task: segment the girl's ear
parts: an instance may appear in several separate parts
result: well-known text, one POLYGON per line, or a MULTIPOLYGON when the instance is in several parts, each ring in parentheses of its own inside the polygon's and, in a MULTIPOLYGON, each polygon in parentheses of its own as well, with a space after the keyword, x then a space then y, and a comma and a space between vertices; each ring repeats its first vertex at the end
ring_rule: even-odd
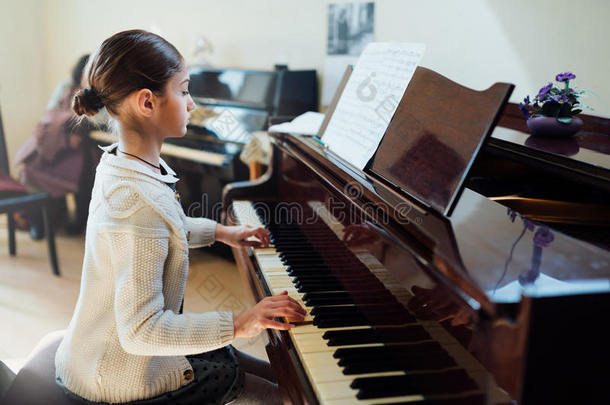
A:
POLYGON ((155 107, 155 103, 154 94, 148 89, 140 89, 136 94, 136 111, 140 114, 144 116, 148 117, 152 116, 154 107, 155 107))

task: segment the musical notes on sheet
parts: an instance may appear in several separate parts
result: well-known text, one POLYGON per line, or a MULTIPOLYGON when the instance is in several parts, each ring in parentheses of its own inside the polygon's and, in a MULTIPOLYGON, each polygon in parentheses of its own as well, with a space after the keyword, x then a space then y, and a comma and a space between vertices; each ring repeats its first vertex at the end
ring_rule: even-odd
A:
POLYGON ((419 62, 425 49, 425 44, 397 43, 371 43, 363 51, 333 113, 322 139, 331 150, 353 165, 362 170, 377 148, 419 62))

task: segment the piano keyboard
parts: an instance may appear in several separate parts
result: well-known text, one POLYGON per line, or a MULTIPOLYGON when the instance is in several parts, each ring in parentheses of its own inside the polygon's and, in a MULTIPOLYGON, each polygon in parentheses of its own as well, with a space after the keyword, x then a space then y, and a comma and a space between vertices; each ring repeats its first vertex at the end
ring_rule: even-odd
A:
MULTIPOLYGON (((271 212, 277 217, 278 209, 257 210, 250 201, 233 201, 232 209, 238 223, 265 227, 270 230, 272 245, 267 248, 253 248, 251 253, 255 258, 270 292, 275 295, 285 291, 308 310, 307 317, 289 332, 302 364, 320 403, 329 405, 352 404, 399 404, 472 405, 488 403, 479 388, 490 384, 488 372, 437 321, 418 321, 407 310, 405 306, 412 294, 395 282, 387 270, 368 252, 348 249, 341 241, 344 229, 322 205, 311 205, 312 214, 319 220, 315 223, 292 224, 285 211, 279 221, 260 221, 271 212), (316 246, 325 247, 322 252, 316 246)), ((497 395, 503 403, 506 397, 501 392, 497 395)))

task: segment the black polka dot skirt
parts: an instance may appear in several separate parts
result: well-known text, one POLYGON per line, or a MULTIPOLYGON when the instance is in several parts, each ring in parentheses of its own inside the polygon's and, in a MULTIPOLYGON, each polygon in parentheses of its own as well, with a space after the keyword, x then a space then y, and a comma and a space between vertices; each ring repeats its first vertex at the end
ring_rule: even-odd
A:
MULTIPOLYGON (((131 405, 158 405, 162 404, 181 405, 219 405, 228 403, 236 399, 243 389, 244 381, 244 372, 240 369, 233 346, 229 345, 216 350, 195 355, 186 356, 194 371, 194 377, 191 383, 176 390, 152 398, 124 403, 131 405)), ((66 390, 69 397, 88 405, 97 404, 105 404, 88 401, 66 390)))

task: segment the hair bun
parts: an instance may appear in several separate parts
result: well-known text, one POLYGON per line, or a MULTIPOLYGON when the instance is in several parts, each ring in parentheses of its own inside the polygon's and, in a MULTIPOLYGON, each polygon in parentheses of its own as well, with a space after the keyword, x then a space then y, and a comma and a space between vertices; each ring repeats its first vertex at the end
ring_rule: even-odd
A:
POLYGON ((101 100, 98 94, 94 89, 90 88, 83 88, 78 91, 75 95, 73 100, 72 107, 73 111, 79 116, 84 115, 90 116, 94 116, 104 105, 101 100))

